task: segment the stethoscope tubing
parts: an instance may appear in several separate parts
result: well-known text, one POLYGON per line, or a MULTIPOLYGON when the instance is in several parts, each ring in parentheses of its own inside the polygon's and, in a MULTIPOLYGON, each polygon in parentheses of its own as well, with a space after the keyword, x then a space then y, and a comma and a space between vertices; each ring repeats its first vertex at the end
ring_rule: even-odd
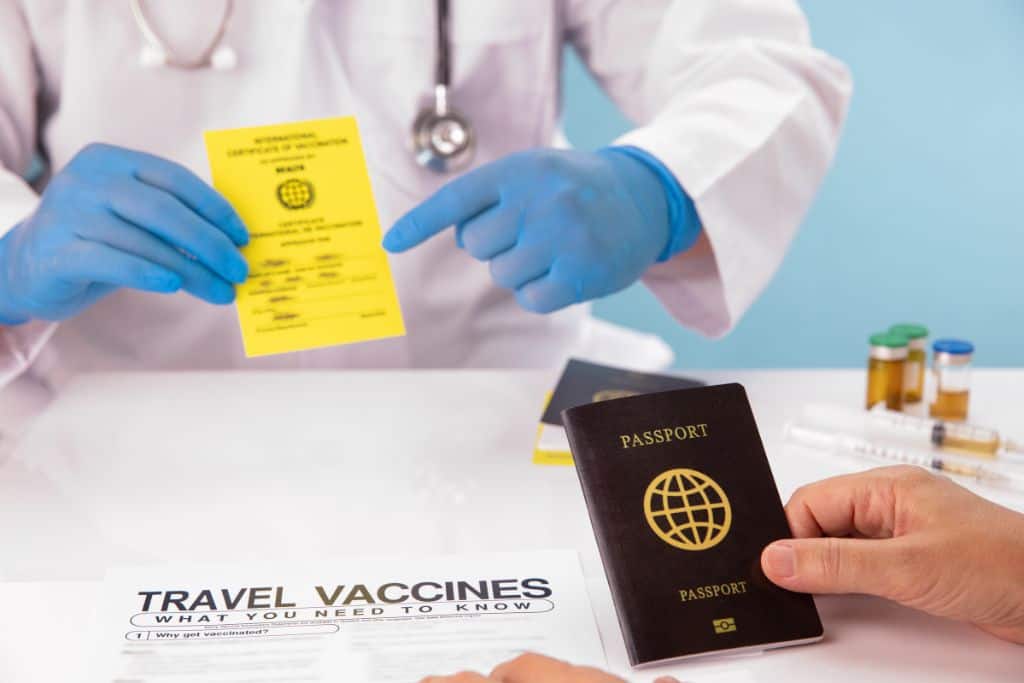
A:
MULTIPOLYGON (((469 120, 453 109, 450 102, 451 63, 450 0, 436 0, 436 42, 435 81, 431 106, 421 110, 413 123, 413 152, 418 164, 435 172, 446 173, 465 167, 471 160, 475 146, 475 133, 469 120)), ((232 68, 237 58, 231 50, 222 44, 235 9, 234 0, 225 0, 224 9, 215 33, 206 49, 195 59, 181 59, 156 29, 146 9, 145 0, 130 0, 130 6, 134 20, 146 43, 151 55, 143 54, 143 64, 192 71, 210 68, 232 68), (218 52, 230 53, 227 67, 221 65, 218 52), (147 55, 153 60, 147 63, 147 55)))
POLYGON ((215 34, 206 49, 196 58, 192 60, 181 59, 158 33, 145 9, 144 0, 130 0, 130 5, 135 23, 146 41, 151 47, 159 51, 165 57, 165 66, 185 70, 201 70, 211 66, 214 53, 220 47, 234 11, 234 0, 225 0, 225 6, 215 34))

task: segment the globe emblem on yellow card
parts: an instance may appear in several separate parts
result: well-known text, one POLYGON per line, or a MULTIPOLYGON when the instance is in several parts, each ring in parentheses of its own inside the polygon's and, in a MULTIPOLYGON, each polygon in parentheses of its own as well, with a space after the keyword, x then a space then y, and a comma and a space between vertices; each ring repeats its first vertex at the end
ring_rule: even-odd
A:
POLYGON ((277 190, 277 197, 281 204, 287 209, 294 210, 305 208, 312 204, 315 196, 313 186, 310 182, 303 180, 293 178, 285 181, 278 185, 277 190))
POLYGON ((647 522, 656 535, 667 544, 680 549, 691 551, 706 550, 715 546, 725 538, 731 526, 732 514, 730 503, 723 489, 712 478, 694 469, 679 468, 665 471, 654 478, 647 487, 644 498, 644 511, 647 522))

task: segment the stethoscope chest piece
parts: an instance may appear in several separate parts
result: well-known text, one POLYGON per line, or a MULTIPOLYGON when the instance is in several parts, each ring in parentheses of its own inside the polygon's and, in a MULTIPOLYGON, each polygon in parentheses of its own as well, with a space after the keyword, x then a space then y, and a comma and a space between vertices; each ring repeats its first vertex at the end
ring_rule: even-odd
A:
MULTIPOLYGON (((463 116, 447 106, 446 92, 438 92, 433 106, 425 108, 418 113, 413 125, 413 149, 418 164, 434 172, 443 173, 455 172, 467 168, 472 161, 475 150, 475 134, 469 121, 463 116)), ((436 90, 441 91, 444 86, 438 86, 436 90)))

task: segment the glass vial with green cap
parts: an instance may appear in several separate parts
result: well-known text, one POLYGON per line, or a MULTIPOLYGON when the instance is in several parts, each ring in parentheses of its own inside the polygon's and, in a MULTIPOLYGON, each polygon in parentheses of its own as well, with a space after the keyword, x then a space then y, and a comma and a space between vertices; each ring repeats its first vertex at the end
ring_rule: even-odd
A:
POLYGON ((955 339, 938 339, 933 344, 933 371, 935 379, 935 399, 929 408, 932 417, 955 421, 967 419, 970 387, 970 366, 975 346, 969 342, 955 339))
POLYGON ((915 404, 922 401, 924 394, 925 378, 927 363, 926 343, 929 332, 926 327, 918 324, 899 324, 891 327, 889 332, 905 336, 908 340, 908 355, 905 363, 904 392, 904 404, 915 404))
POLYGON ((899 411, 903 409, 905 365, 908 353, 908 340, 906 336, 890 332, 882 332, 871 335, 869 339, 870 349, 868 364, 868 373, 866 407, 870 409, 880 403, 884 403, 887 409, 899 411))

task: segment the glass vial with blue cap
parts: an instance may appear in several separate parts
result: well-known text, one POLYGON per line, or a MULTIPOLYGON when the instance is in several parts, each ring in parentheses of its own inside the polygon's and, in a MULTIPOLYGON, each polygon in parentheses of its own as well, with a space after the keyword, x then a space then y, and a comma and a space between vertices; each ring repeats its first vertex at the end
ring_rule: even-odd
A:
POLYGON ((953 339, 938 339, 933 344, 933 373, 935 381, 935 398, 930 407, 930 413, 932 417, 948 420, 960 421, 967 420, 970 389, 970 367, 975 346, 968 341, 953 339))

